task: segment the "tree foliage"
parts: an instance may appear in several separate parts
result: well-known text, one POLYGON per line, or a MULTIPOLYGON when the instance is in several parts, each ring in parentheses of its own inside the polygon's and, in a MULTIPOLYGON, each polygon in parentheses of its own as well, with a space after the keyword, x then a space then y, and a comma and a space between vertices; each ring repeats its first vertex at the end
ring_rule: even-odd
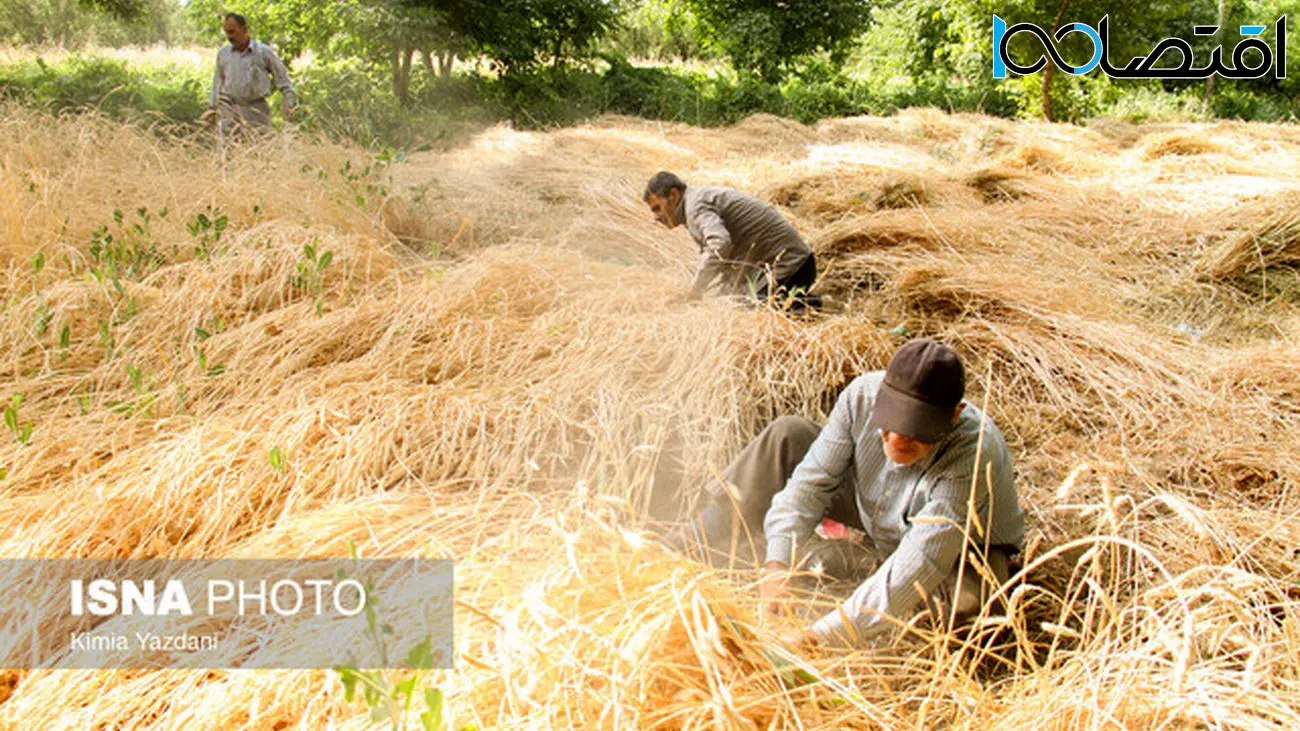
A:
POLYGON ((470 45, 453 27, 445 11, 391 0, 340 0, 330 3, 321 3, 314 0, 192 0, 188 8, 196 23, 201 23, 214 41, 219 42, 221 19, 226 12, 239 12, 247 17, 255 37, 275 44, 287 62, 308 50, 325 61, 355 57, 375 68, 384 68, 390 76, 393 92, 402 103, 408 102, 411 72, 417 56, 421 56, 430 70, 436 65, 443 76, 450 73, 455 56, 469 51, 470 45))
POLYGON ((597 43, 613 29, 619 20, 621 7, 616 0, 402 0, 407 7, 430 10, 440 13, 446 20, 448 28, 469 44, 478 53, 487 57, 504 73, 526 71, 545 64, 557 69, 570 60, 583 60, 590 57, 597 43))
POLYGON ((173 0, 0 0, 0 40, 33 45, 51 44, 66 48, 75 48, 90 42, 112 45, 129 43, 142 45, 163 42, 178 42, 188 39, 189 33, 178 3, 173 0))
POLYGON ((691 7, 681 0, 635 0, 626 5, 620 24, 614 30, 609 44, 612 50, 628 57, 659 60, 712 58, 716 55, 702 43, 702 31, 691 7))
MULTIPOLYGON (((1286 78, 1113 80, 1098 71, 1079 77, 1049 65, 1034 75, 992 79, 992 16, 996 13, 1009 24, 1031 21, 1050 33, 1075 21, 1095 26, 1103 15, 1110 17, 1109 61, 1120 67, 1170 36, 1188 41, 1200 66, 1218 46, 1229 59, 1241 25, 1265 25, 1264 40, 1276 49, 1273 23, 1279 16, 1300 17, 1300 0, 1159 0, 1141 5, 1109 0, 333 0, 85 0, 0 0, 0 40, 68 48, 190 40, 196 28, 213 47, 222 43, 222 16, 231 10, 248 16, 255 38, 273 44, 287 64, 309 52, 313 61, 295 68, 295 80, 306 83, 308 102, 343 105, 365 88, 365 113, 398 118, 419 106, 449 108, 457 95, 523 122, 542 124, 609 108, 667 118, 720 119, 760 110, 792 114, 802 119, 917 103, 1070 121, 1110 112, 1133 118, 1292 118, 1300 92, 1300 54, 1292 53, 1286 78), (653 73, 625 58, 697 58, 726 56, 738 74, 715 69, 653 73), (457 58, 488 62, 496 72, 451 78, 457 58), (1193 25, 1220 25, 1217 35, 1194 35, 1193 25), (851 50, 855 56, 851 73, 840 63, 851 50)), ((54 71, 28 74, 38 97, 63 98, 48 89, 69 87, 68 98, 83 98, 120 74, 111 69, 77 68, 71 83, 58 83, 54 71)), ((1066 60, 1083 62, 1093 51, 1085 35, 1072 32, 1057 44, 1066 60)), ((1045 50, 1034 36, 1015 35, 1009 49, 1023 64, 1036 60, 1045 50)), ((1179 64, 1178 53, 1170 52, 1160 66, 1179 64)))
POLYGON ((799 60, 818 52, 828 52, 835 63, 842 62, 869 22, 871 6, 866 0, 686 0, 702 24, 711 42, 725 54, 737 70, 757 73, 765 79, 774 80, 789 72, 799 60))
POLYGON ((147 10, 147 6, 144 0, 79 0, 83 7, 99 11, 123 20, 135 20, 141 17, 147 10))
POLYGON ((324 60, 360 59, 373 68, 384 68, 389 75, 396 98, 407 104, 412 69, 421 58, 431 73, 447 76, 456 57, 470 54, 487 56, 503 72, 526 71, 546 63, 557 69, 572 59, 588 59, 596 44, 618 21, 619 5, 608 0, 342 0, 324 4, 311 0, 191 0, 189 12, 218 41, 221 16, 232 11, 247 15, 255 37, 274 43, 288 61, 308 50, 324 60))

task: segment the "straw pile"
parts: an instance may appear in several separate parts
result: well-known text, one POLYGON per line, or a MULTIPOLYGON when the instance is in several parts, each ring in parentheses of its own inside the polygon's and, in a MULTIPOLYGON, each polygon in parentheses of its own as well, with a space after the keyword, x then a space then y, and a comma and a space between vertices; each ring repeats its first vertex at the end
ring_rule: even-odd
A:
POLYGON ((1276 267, 1284 277, 1287 269, 1294 270, 1300 263, 1300 195, 1290 194, 1271 199, 1266 199, 1242 210, 1237 214, 1241 231, 1228 236, 1207 252, 1203 266, 1206 274, 1217 279, 1244 278, 1276 267))
POLYGON ((1167 156, 1199 155, 1224 152, 1224 148, 1213 140, 1201 134, 1194 132, 1179 132, 1150 135, 1151 139, 1143 143, 1143 155, 1148 160, 1152 160, 1167 156))
MULTIPOLYGON (((1192 128, 1137 147, 1094 131, 910 110, 891 119, 838 120, 811 128, 768 117, 718 131, 616 118, 550 134, 488 129, 464 150, 423 154, 382 170, 363 151, 284 136, 221 161, 202 140, 170 141, 94 118, 59 119, 6 107, 0 127, 1 398, 22 394, 15 420, 31 434, 0 432, 0 557, 241 557, 346 555, 451 557, 457 560, 457 670, 434 673, 456 723, 491 728, 978 728, 1289 727, 1300 725, 1300 381, 1298 297, 1242 286, 1242 279, 1296 277, 1294 183, 1300 141, 1285 130, 1255 124, 1215 128, 1213 149, 1192 128), (970 399, 987 406, 1012 443, 1031 530, 1024 578, 1009 592, 1010 612, 985 615, 967 634, 938 633, 923 615, 898 636, 856 653, 804 657, 793 675, 755 614, 752 574, 719 574, 662 549, 641 531, 649 514, 680 514, 762 425, 783 413, 822 418, 851 377, 882 366, 909 334, 939 337, 960 350, 971 374, 970 399), (718 302, 670 304, 689 280, 694 248, 683 232, 658 230, 638 198, 645 178, 664 167, 696 183, 735 184, 783 205, 817 250, 833 312, 805 319, 718 302), (1169 165, 1171 155, 1260 149, 1251 164, 1274 193, 1224 198, 1225 168, 1169 165), (272 447, 286 455, 283 471, 268 462, 272 447)), ((367 712, 329 672, 6 672, 0 673, 0 724, 14 728, 367 728, 367 712)), ((791 608, 810 616, 831 606, 808 598, 791 608)))

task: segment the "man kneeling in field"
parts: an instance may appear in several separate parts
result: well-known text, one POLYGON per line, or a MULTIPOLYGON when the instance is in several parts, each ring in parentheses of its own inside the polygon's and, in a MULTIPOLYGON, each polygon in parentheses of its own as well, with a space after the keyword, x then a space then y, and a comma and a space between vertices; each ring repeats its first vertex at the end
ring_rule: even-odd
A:
POLYGON ((962 362, 946 345, 930 340, 916 340, 903 345, 885 370, 859 376, 842 392, 824 428, 799 417, 778 418, 741 452, 724 474, 733 495, 713 490, 704 509, 686 528, 669 536, 669 543, 684 550, 697 541, 716 553, 751 542, 766 546, 761 596, 766 610, 774 613, 785 598, 793 567, 818 569, 836 578, 854 578, 848 540, 821 540, 813 532, 825 517, 864 532, 881 563, 840 606, 803 629, 782 636, 790 646, 857 645, 908 615, 927 599, 945 622, 953 615, 960 622, 979 610, 990 589, 973 563, 985 563, 999 584, 1007 582, 1009 557, 1018 552, 1025 532, 1008 449, 997 427, 974 405, 964 402, 965 380, 962 362))
POLYGON ((690 187, 674 173, 661 171, 649 180, 642 197, 657 221, 669 229, 684 225, 698 246, 701 257, 688 299, 699 299, 717 282, 723 294, 752 298, 760 302, 772 299, 795 310, 821 307, 821 297, 809 292, 817 277, 816 257, 791 223, 775 209, 754 197, 730 188, 718 186, 690 187))

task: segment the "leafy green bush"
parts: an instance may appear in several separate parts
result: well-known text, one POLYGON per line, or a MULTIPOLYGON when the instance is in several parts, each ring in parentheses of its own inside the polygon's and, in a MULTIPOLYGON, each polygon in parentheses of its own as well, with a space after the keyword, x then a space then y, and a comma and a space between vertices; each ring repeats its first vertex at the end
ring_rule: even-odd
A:
POLYGON ((194 121, 202 114, 207 104, 208 84, 196 68, 181 66, 163 66, 138 70, 129 69, 124 61, 104 58, 74 55, 52 65, 39 58, 0 67, 0 91, 57 112, 93 108, 120 117, 161 117, 178 122, 194 121))
POLYGON ((1203 101, 1203 87, 1189 88, 1180 93, 1172 93, 1162 90, 1157 82, 1149 85, 1126 89, 1110 98, 1100 112, 1102 116, 1133 123, 1207 121, 1211 116, 1211 110, 1203 101))
POLYGON ((1226 85, 1215 89, 1210 104, 1213 116, 1219 118, 1261 121, 1274 121, 1295 120, 1298 110, 1294 99, 1281 96, 1269 96, 1239 87, 1226 85))
POLYGON ((474 81, 466 78, 436 79, 421 70, 413 72, 411 95, 415 102, 406 106, 400 105, 391 88, 372 67, 356 59, 304 67, 294 73, 295 85, 304 110, 299 121, 305 129, 324 132, 336 139, 350 139, 366 144, 374 142, 400 147, 414 147, 438 141, 451 134, 452 122, 465 116, 487 119, 488 115, 476 112, 472 105, 474 81))
POLYGON ((95 44, 109 46, 186 42, 194 38, 194 32, 184 17, 183 4, 172 0, 132 0, 134 17, 127 18, 92 7, 93 3, 62 0, 4 0, 0 5, 0 42, 37 45, 47 44, 65 48, 78 48, 95 44))

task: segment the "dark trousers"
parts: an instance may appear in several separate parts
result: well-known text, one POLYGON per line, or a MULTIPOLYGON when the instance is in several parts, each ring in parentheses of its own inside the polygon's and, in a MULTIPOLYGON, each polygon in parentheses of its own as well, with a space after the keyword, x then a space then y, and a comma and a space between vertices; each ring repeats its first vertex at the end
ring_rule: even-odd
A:
POLYGON ((766 301, 773 295, 778 304, 783 305, 788 297, 790 309, 797 311, 809 308, 821 308, 821 296, 809 293, 816 280, 817 270, 815 255, 810 252, 799 268, 785 278, 777 281, 774 294, 770 288, 766 276, 757 283, 756 294, 760 301, 766 301))

